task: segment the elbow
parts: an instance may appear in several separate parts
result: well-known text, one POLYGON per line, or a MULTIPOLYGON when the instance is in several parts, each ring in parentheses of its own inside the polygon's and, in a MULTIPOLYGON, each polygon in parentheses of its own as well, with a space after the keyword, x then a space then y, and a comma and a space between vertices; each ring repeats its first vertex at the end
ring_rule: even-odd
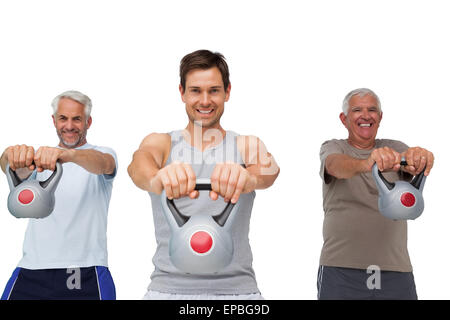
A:
POLYGON ((261 188, 262 189, 266 189, 272 186, 278 177, 280 172, 280 168, 278 166, 277 169, 276 173, 271 175, 264 179, 264 178, 262 179, 261 188))
POLYGON ((273 185, 275 181, 278 177, 280 173, 280 169, 278 166, 276 174, 274 176, 272 180, 271 178, 270 184, 267 186, 269 187, 273 185))
POLYGON ((135 174, 137 169, 136 166, 136 161, 137 161, 136 157, 138 153, 138 151, 135 151, 133 155, 132 160, 128 166, 127 168, 127 172, 131 179, 134 181, 135 174))
POLYGON ((128 174, 131 178, 133 177, 132 173, 133 173, 132 163, 131 162, 129 166, 128 164, 127 170, 128 174))
POLYGON ((330 176, 336 179, 345 179, 348 177, 346 177, 338 172, 338 171, 333 170, 332 166, 330 166, 325 168, 325 176, 330 176))

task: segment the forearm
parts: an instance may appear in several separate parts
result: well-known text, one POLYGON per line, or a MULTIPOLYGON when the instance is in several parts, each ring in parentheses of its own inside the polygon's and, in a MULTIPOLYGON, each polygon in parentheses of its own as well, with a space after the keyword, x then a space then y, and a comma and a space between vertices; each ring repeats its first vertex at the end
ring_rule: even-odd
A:
POLYGON ((280 170, 274 158, 271 153, 269 153, 263 142, 258 138, 254 136, 239 136, 237 140, 238 149, 246 166, 246 169, 255 183, 250 184, 256 187, 253 189, 265 189, 271 186, 277 178, 280 170))
POLYGON ((367 159, 356 159, 344 154, 332 154, 327 157, 325 161, 325 165, 326 173, 338 179, 348 179, 356 175, 365 172, 367 172, 371 169, 367 167, 367 159))
POLYGON ((100 152, 96 150, 89 149, 85 150, 70 149, 68 159, 61 159, 65 162, 72 162, 82 167, 91 173, 99 175, 106 174, 113 174, 115 170, 115 162, 113 157, 109 154, 100 152))
POLYGON ((268 188, 273 185, 278 176, 280 171, 279 167, 275 164, 274 164, 269 172, 266 168, 263 168, 257 165, 251 166, 247 168, 248 173, 253 177, 256 181, 255 189, 264 189, 268 188))
POLYGON ((156 162, 152 155, 144 151, 139 150, 134 153, 132 162, 128 167, 128 173, 132 180, 135 185, 141 189, 147 191, 151 191, 151 186, 150 182, 160 169, 159 165, 156 162))

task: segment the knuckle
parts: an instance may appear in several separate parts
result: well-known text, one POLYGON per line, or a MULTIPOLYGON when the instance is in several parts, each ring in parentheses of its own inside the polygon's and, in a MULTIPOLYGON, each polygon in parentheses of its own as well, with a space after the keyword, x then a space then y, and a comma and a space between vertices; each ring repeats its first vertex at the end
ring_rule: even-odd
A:
POLYGON ((191 172, 188 174, 189 181, 190 180, 195 180, 196 178, 195 174, 191 172))
POLYGON ((186 183, 188 179, 187 178, 186 176, 179 176, 178 179, 179 183, 184 184, 186 183))
POLYGON ((169 180, 165 180, 163 181, 162 182, 162 186, 163 184, 164 188, 170 188, 171 186, 171 184, 169 180))

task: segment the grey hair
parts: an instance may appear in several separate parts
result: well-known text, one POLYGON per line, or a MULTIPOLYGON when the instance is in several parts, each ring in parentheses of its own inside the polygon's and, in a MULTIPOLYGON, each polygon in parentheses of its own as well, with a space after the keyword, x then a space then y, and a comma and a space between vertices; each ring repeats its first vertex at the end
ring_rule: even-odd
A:
POLYGON ((377 95, 371 90, 367 88, 359 88, 349 92, 345 97, 343 101, 342 110, 343 108, 343 112, 346 116, 348 114, 349 104, 350 99, 355 95, 359 95, 359 97, 363 97, 367 95, 371 95, 376 99, 378 108, 381 113, 382 110, 380 101, 377 95))
POLYGON ((75 101, 83 105, 87 120, 90 116, 92 108, 92 103, 90 98, 86 95, 78 91, 70 90, 62 93, 55 97, 52 102, 51 105, 53 109, 53 115, 57 114, 57 110, 59 102, 62 98, 67 98, 75 101))

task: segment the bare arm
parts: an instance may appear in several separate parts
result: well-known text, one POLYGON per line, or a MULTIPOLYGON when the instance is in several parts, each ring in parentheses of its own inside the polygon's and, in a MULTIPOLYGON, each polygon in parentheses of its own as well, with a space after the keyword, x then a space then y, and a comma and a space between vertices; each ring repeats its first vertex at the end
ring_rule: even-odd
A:
POLYGON ((380 171, 398 171, 401 167, 400 163, 402 155, 393 149, 386 147, 378 148, 373 150, 367 159, 357 159, 344 154, 330 154, 325 161, 325 182, 328 182, 327 174, 339 179, 348 179, 358 174, 371 171, 372 167, 376 162, 380 171))
POLYGON ((133 155, 133 159, 128 168, 128 173, 135 185, 143 190, 155 192, 153 191, 156 186, 152 186, 151 182, 158 172, 164 165, 168 158, 171 144, 171 137, 167 134, 163 134, 153 133, 145 137, 138 149, 133 155))
POLYGON ((263 142, 258 138, 254 136, 238 136, 237 141, 238 149, 249 173, 256 181, 254 189, 265 189, 271 186, 278 177, 280 170, 274 158, 268 151, 263 142))
POLYGON ((326 158, 325 163, 325 178, 327 174, 332 176, 338 179, 348 179, 363 172, 367 172, 371 169, 368 166, 367 159, 356 159, 344 154, 331 154, 326 158))
POLYGON ((46 169, 54 171, 57 161, 62 162, 60 163, 72 162, 82 167, 91 173, 99 175, 104 174, 110 174, 114 173, 116 167, 114 159, 110 154, 91 149, 65 149, 50 147, 40 147, 36 152, 34 159, 37 169, 40 172, 46 169))
POLYGON ((71 156, 68 161, 62 161, 67 162, 72 162, 82 167, 91 173, 99 175, 107 174, 113 174, 116 168, 115 160, 110 154, 91 149, 81 149, 83 150, 70 149, 71 156))
POLYGON ((221 163, 217 163, 211 175, 211 184, 212 190, 209 195, 213 200, 217 200, 220 194, 223 197, 225 202, 237 203, 241 193, 248 193, 258 189, 264 189, 269 187, 273 184, 279 173, 279 168, 271 154, 267 150, 264 144, 257 137, 251 136, 239 136, 237 139, 237 148, 246 167, 245 169, 239 164, 231 162, 221 163))

